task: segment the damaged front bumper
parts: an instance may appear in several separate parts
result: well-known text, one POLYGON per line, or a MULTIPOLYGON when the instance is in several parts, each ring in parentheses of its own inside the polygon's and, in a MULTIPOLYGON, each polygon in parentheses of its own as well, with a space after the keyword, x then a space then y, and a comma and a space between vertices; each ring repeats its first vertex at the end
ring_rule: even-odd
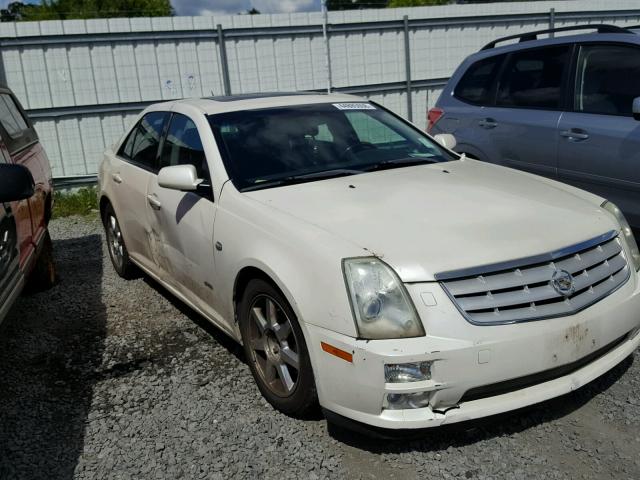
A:
POLYGON ((426 337, 394 340, 358 340, 307 323, 308 342, 317 345, 323 342, 352 354, 351 362, 320 349, 310 348, 320 402, 324 409, 357 422, 386 429, 419 429, 486 417, 532 405, 573 391, 604 374, 631 354, 640 344, 640 290, 636 274, 620 289, 588 309, 571 316, 510 325, 488 326, 472 325, 463 318, 437 283, 411 284, 407 285, 427 333, 426 337), (384 364, 401 364, 411 362, 430 362, 430 379, 405 383, 385 383, 384 364), (390 409, 389 398, 395 399, 404 394, 418 394, 417 408, 390 409))

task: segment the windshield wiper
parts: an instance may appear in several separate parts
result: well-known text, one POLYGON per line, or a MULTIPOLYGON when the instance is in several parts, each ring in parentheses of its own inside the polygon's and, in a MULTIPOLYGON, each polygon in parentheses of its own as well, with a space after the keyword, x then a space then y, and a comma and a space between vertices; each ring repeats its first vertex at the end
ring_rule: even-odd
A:
POLYGON ((396 168, 423 164, 430 163, 437 163, 437 161, 431 159, 423 158, 409 157, 404 158, 392 159, 373 164, 364 168, 363 167, 363 171, 369 172, 396 168))
POLYGON ((346 169, 331 169, 333 170, 328 170, 288 176, 282 178, 254 183, 254 184, 240 189, 244 192, 258 190, 266 188, 296 184, 319 180, 341 177, 362 173, 362 170, 346 169))

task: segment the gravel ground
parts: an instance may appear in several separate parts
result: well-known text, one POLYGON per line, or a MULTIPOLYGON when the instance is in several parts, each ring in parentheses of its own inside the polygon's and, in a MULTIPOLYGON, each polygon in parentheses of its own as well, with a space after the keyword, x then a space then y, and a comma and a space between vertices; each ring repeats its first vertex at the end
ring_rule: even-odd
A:
POLYGON ((61 282, 50 291, 23 297, 12 310, 0 341, 0 479, 266 478, 399 478, 510 478, 593 478, 640 479, 640 362, 630 357, 613 371, 575 393, 514 414, 497 417, 486 422, 421 433, 419 438, 389 441, 374 440, 327 425, 324 419, 294 420, 274 411, 261 397, 236 345, 176 301, 148 278, 125 281, 115 275, 105 251, 100 225, 94 218, 69 218, 54 221, 51 227, 61 282))

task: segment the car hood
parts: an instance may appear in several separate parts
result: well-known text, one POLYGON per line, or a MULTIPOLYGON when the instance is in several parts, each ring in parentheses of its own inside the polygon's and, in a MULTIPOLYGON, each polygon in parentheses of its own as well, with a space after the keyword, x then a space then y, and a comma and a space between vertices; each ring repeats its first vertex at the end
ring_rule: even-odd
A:
POLYGON ((439 273, 507 261, 550 252, 590 239, 617 228, 613 219, 594 202, 587 201, 582 192, 545 179, 506 168, 466 159, 457 161, 408 167, 256 191, 248 193, 252 198, 351 242, 363 249, 363 255, 376 255, 393 267, 404 282, 430 281, 439 273))

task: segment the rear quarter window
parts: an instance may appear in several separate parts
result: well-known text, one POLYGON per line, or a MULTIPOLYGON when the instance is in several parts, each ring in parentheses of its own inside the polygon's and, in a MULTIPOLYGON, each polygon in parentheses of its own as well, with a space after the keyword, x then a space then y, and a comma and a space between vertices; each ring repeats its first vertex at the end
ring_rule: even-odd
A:
POLYGON ((506 55, 499 55, 480 60, 472 64, 464 74, 458 83, 454 91, 454 95, 459 99, 466 102, 474 104, 493 104, 493 99, 491 95, 495 78, 506 55))

